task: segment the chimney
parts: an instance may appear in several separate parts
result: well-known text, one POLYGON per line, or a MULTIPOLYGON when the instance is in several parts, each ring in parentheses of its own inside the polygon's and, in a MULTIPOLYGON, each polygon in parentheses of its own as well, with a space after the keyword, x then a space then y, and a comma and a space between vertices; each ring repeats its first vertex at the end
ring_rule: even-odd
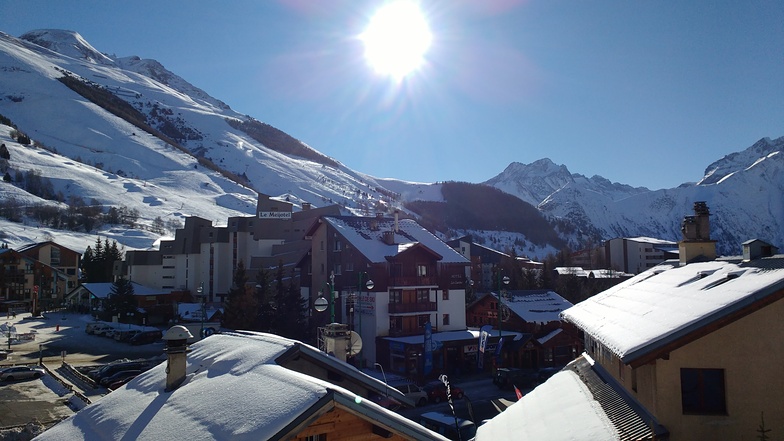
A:
POLYGON ((302 211, 306 211, 311 209, 311 203, 307 202, 303 202, 302 205, 302 211))
POLYGON ((691 216, 685 216, 682 222, 681 229, 683 238, 679 245, 679 260, 682 265, 692 261, 698 258, 712 260, 716 258, 716 241, 710 239, 709 210, 705 201, 694 202, 694 209, 695 215, 691 216))
POLYGON ((394 231, 396 234, 399 230, 399 210, 396 209, 394 212, 394 231))
POLYGON ((384 231, 382 234, 382 239, 385 244, 390 245, 394 245, 395 243, 395 231, 390 230, 388 231, 384 231))
POLYGON ((193 337, 187 328, 181 325, 176 325, 168 330, 163 337, 166 345, 164 350, 167 354, 166 383, 166 387, 165 391, 169 392, 177 388, 184 381, 186 374, 186 354, 191 351, 187 346, 187 340, 193 337))

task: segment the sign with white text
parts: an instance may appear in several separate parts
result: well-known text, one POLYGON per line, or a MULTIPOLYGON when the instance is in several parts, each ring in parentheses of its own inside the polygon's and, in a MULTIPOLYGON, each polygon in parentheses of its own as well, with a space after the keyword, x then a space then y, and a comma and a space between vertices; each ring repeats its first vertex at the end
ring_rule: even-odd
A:
POLYGON ((270 212, 258 212, 258 217, 261 219, 275 219, 284 220, 291 219, 293 213, 289 212, 285 212, 274 211, 270 212))

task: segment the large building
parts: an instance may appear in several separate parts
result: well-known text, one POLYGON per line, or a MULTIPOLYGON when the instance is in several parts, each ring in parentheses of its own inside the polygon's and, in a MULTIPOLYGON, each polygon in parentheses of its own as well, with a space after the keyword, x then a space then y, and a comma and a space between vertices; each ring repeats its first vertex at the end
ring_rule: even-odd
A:
MULTIPOLYGON (((466 330, 465 313, 465 297, 466 273, 469 261, 412 219, 400 219, 396 212, 394 218, 341 216, 322 216, 312 227, 307 235, 312 244, 311 251, 300 263, 303 287, 309 287, 312 303, 321 295, 328 298, 332 295, 335 318, 325 311, 319 321, 323 325, 334 319, 350 326, 362 339, 362 349, 356 357, 356 364, 370 366, 381 360, 389 371, 404 374, 411 370, 423 371, 423 359, 398 350, 399 345, 389 343, 395 339, 416 336, 421 340, 427 324, 434 334, 466 330)), ((442 360, 436 354, 433 360, 442 360)))
POLYGON ((259 268, 268 269, 283 265, 289 273, 294 267, 294 263, 309 251, 310 243, 303 239, 307 229, 320 215, 339 214, 339 206, 331 206, 315 209, 305 204, 300 211, 294 212, 291 203, 264 195, 259 195, 256 216, 229 218, 226 226, 215 226, 211 221, 197 217, 186 218, 184 228, 176 230, 174 239, 162 240, 158 250, 140 251, 127 251, 123 262, 115 264, 115 276, 122 276, 146 286, 173 291, 186 291, 196 296, 200 291, 206 303, 221 302, 225 299, 232 284, 233 274, 240 260, 251 278, 259 268))
POLYGON ((606 268, 627 273, 637 274, 653 267, 666 260, 678 257, 678 244, 675 242, 646 237, 634 237, 630 238, 616 238, 606 241, 604 245, 604 259, 606 268))

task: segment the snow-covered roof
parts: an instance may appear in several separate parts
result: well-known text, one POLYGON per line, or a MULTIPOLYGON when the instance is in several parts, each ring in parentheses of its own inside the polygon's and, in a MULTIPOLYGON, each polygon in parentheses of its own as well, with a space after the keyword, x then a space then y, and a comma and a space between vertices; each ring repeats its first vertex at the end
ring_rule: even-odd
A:
POLYGON ((784 289, 784 256, 780 255, 742 263, 740 258, 725 259, 681 265, 676 261, 667 261, 580 303, 562 313, 563 318, 577 326, 628 363, 680 338, 729 314, 740 310, 777 291, 784 289))
MULTIPOLYGON (((193 320, 197 321, 202 319, 202 305, 199 303, 180 303, 177 305, 178 309, 178 315, 184 320, 193 320)), ((211 305, 205 305, 205 319, 209 320, 218 312, 223 312, 223 308, 217 308, 211 305)))
POLYGON ((636 237, 626 238, 626 240, 631 241, 656 245, 668 247, 677 247, 678 246, 677 242, 655 238, 640 236, 636 237))
MULTIPOLYGON (((111 290, 113 283, 83 283, 81 286, 89 292, 93 297, 101 299, 108 298, 112 291, 111 290)), ((149 296, 170 294, 170 291, 153 288, 142 285, 135 282, 131 282, 134 290, 134 295, 139 296, 149 296)))
POLYGON ((632 274, 610 269, 602 269, 586 270, 581 267, 557 267, 553 270, 559 275, 572 275, 576 277, 610 278, 631 277, 632 274))
POLYGON ((416 244, 421 244, 441 257, 440 262, 445 263, 469 263, 466 258, 412 219, 402 219, 398 221, 386 218, 348 217, 324 217, 325 221, 332 225, 346 240, 369 260, 374 263, 384 263, 387 257, 395 256, 416 244), (384 240, 384 234, 395 230, 394 243, 388 245, 384 240), (397 222, 397 231, 394 229, 397 222))
POLYGON ((501 413, 479 427, 476 434, 475 441, 520 440, 544 440, 553 441, 594 440, 599 441, 620 439, 617 432, 597 401, 575 372, 566 369, 556 374, 501 413))
POLYGON ((479 428, 476 435, 475 441, 516 440, 585 440, 608 441, 659 440, 668 439, 668 431, 605 370, 594 362, 588 354, 583 354, 564 368, 479 428))
POLYGON ((289 435, 291 430, 302 422, 303 415, 318 418, 311 412, 323 408, 325 400, 332 399, 370 420, 406 434, 409 439, 445 439, 413 422, 341 387, 279 365, 275 360, 300 343, 274 335, 248 332, 215 335, 195 343, 187 357, 186 376, 182 384, 172 391, 165 391, 167 362, 163 363, 142 374, 127 384, 40 435, 38 440, 88 439, 92 440, 117 439, 172 439, 203 440, 208 439, 267 440, 289 435))
MULTIPOLYGON (((431 334, 433 341, 445 342, 454 341, 460 341, 474 339, 479 339, 480 334, 479 330, 467 329, 469 330, 456 331, 436 332, 431 334)), ((413 335, 415 336, 393 337, 384 337, 385 340, 398 342, 408 344, 424 344, 424 335, 413 335)), ((522 338, 523 334, 518 332, 502 331, 501 336, 505 338, 512 337, 514 341, 522 338)), ((489 337, 498 337, 499 334, 497 328, 489 331, 489 337)))
MULTIPOLYGON (((525 290, 523 291, 510 291, 503 297, 503 302, 511 311, 522 319, 530 323, 546 323, 554 321, 560 321, 560 313, 574 305, 555 292, 550 290, 525 290)), ((493 296, 497 297, 497 293, 492 293, 493 296)))

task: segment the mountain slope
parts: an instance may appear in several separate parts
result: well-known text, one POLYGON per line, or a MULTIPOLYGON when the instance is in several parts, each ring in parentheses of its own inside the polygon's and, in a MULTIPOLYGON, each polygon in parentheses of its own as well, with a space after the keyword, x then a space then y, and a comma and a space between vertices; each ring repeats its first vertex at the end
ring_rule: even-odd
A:
POLYGON ((717 248, 721 254, 739 254, 742 241, 757 237, 779 246, 784 243, 784 137, 773 140, 764 138, 745 150, 725 157, 709 165, 703 178, 696 184, 684 184, 676 188, 652 191, 610 182, 598 176, 591 178, 569 173, 565 166, 558 166, 545 159, 529 165, 514 163, 503 172, 486 183, 511 193, 537 206, 545 214, 570 221, 575 227, 584 231, 595 229, 596 239, 607 239, 615 237, 647 236, 676 241, 681 239, 680 223, 684 216, 693 214, 693 202, 706 201, 711 211, 711 237, 718 241, 717 248))

